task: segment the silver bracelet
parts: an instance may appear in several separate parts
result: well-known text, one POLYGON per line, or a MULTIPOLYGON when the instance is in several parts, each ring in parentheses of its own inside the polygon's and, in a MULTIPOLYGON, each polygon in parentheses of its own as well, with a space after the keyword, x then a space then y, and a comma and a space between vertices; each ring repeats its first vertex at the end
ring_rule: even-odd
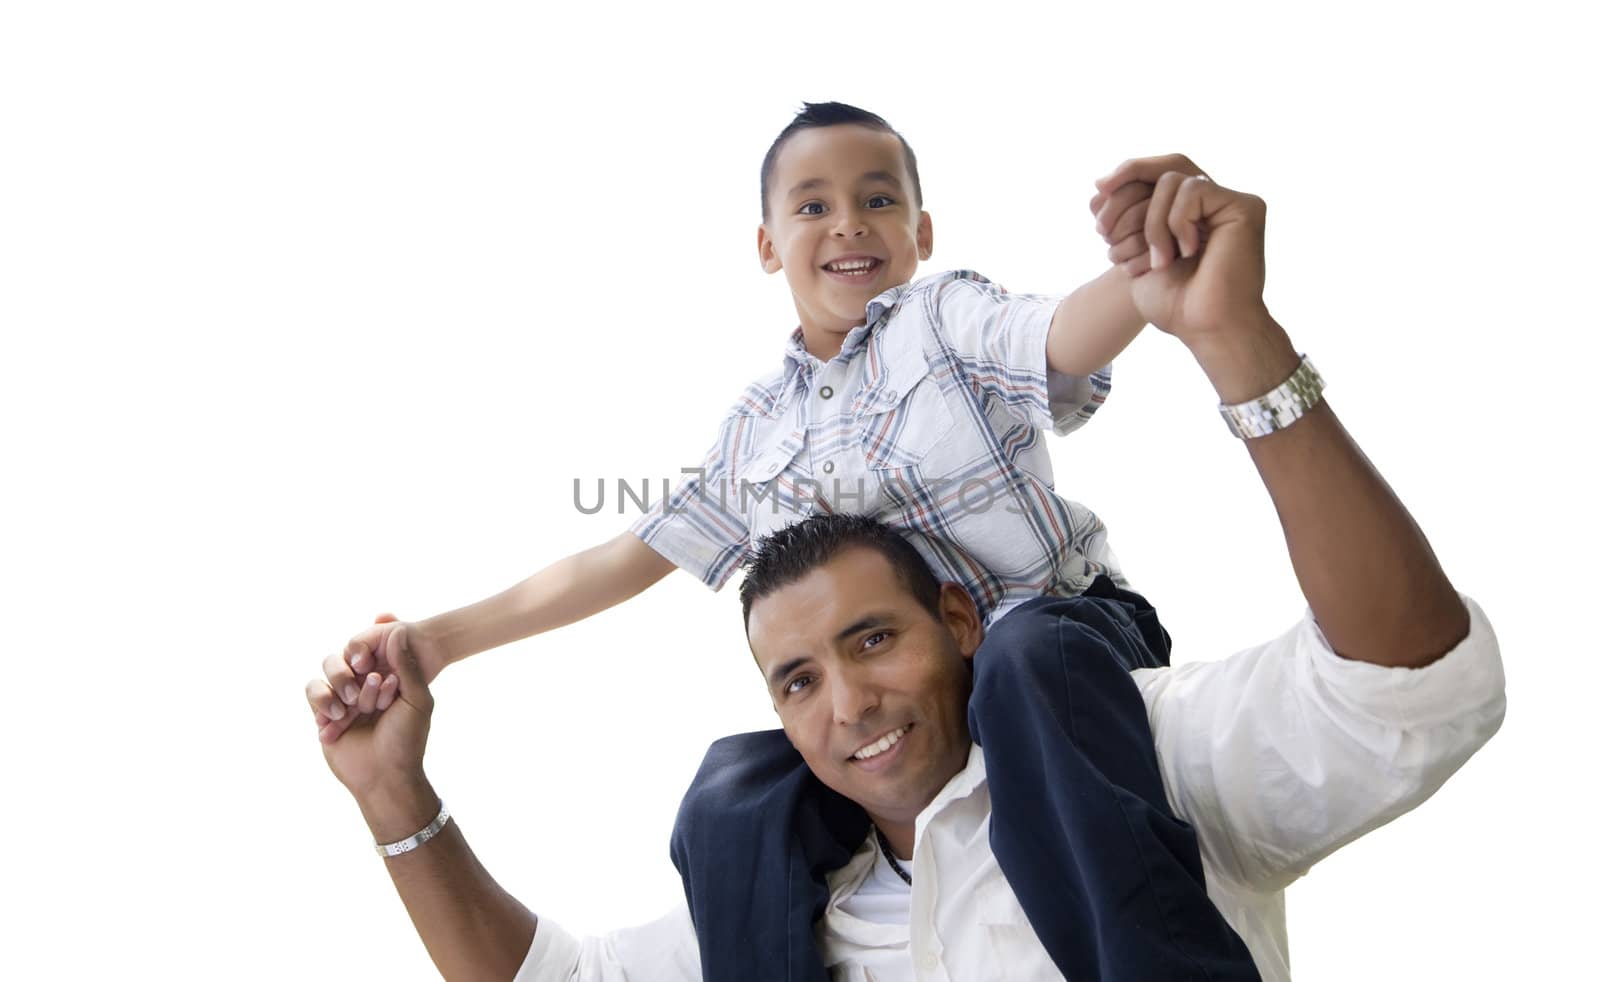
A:
POLYGON ((1321 401, 1324 383, 1309 359, 1302 352, 1300 365, 1287 380, 1262 396, 1243 403, 1219 406, 1219 411, 1232 434, 1241 439, 1259 438, 1287 427, 1305 415, 1321 401))
POLYGON ((411 836, 396 842, 387 844, 375 843, 375 847, 380 854, 386 857, 398 856, 414 850, 438 834, 448 822, 450 816, 445 804, 441 798, 439 813, 428 825, 418 832, 411 836))

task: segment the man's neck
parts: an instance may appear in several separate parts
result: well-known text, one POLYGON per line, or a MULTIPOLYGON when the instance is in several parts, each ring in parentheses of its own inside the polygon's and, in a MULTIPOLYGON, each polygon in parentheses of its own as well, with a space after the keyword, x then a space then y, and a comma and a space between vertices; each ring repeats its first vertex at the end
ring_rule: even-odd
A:
POLYGON ((896 859, 906 862, 912 859, 915 837, 915 823, 877 822, 878 826, 896 859))

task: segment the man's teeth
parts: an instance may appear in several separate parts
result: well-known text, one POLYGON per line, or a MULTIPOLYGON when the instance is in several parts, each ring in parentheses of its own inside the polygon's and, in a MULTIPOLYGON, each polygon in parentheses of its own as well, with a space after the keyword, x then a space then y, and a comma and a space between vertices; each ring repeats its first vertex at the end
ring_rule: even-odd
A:
POLYGON ((876 756, 887 750, 898 742, 907 731, 908 727, 901 727, 853 754, 852 759, 865 760, 876 756))
POLYGON ((829 263, 825 268, 834 272, 855 275, 862 275, 872 270, 878 264, 876 259, 866 259, 829 263))

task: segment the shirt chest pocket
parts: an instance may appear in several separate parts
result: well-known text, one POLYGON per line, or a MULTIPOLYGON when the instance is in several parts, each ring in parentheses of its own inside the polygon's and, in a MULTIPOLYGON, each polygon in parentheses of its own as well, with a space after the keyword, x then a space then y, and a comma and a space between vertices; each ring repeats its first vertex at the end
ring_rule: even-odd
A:
POLYGON ((868 466, 877 470, 892 470, 926 466, 931 453, 949 440, 956 422, 943 391, 921 358, 898 366, 877 384, 863 389, 853 408, 857 418, 862 449, 868 466))
POLYGON ((995 974, 987 976, 998 980, 1019 979, 1038 980, 1063 978, 1059 971, 1050 960, 1014 894, 997 872, 977 893, 974 921, 981 936, 980 943, 987 947, 995 974))
POLYGON ((739 479, 728 489, 730 509, 743 516, 753 547, 760 538, 809 515, 814 510, 814 496, 808 489, 809 474, 805 473, 801 452, 804 446, 804 432, 792 431, 756 451, 739 469, 739 479))

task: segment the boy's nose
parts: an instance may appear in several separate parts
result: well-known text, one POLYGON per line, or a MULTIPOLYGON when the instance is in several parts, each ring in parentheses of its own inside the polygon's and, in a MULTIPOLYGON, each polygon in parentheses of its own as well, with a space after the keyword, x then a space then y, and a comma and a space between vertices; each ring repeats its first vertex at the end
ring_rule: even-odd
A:
POLYGON ((867 228, 857 212, 848 209, 839 211, 837 221, 833 230, 834 235, 842 238, 859 237, 866 234, 867 228))

